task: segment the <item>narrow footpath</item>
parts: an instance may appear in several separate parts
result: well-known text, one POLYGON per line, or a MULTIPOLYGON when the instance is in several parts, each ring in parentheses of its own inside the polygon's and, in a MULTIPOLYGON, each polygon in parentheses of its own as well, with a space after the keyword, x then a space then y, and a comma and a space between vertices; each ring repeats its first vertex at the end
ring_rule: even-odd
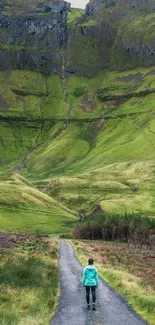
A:
POLYGON ((51 322, 51 325, 146 325, 147 323, 128 305, 123 297, 115 292, 107 283, 100 279, 99 283, 99 287, 97 290, 97 298, 96 311, 88 311, 86 308, 85 295, 85 291, 81 284, 81 280, 83 268, 79 261, 76 258, 74 250, 72 246, 68 241, 62 240, 60 247, 60 254, 59 263, 61 283, 61 294, 59 302, 59 306, 55 316, 54 317, 51 322))

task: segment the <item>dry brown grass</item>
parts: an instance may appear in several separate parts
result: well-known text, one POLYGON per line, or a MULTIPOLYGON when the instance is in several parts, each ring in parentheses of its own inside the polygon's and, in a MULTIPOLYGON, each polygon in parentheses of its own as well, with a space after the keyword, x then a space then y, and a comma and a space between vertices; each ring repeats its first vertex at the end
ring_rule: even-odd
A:
POLYGON ((136 248, 130 244, 129 248, 127 244, 98 241, 75 241, 74 239, 73 244, 78 257, 85 266, 89 257, 94 258, 96 267, 97 266, 100 276, 106 281, 118 292, 125 295, 128 301, 133 307, 143 318, 147 320, 150 325, 155 325, 155 280, 154 282, 155 274, 155 251, 151 250, 136 248))
POLYGON ((155 280, 154 282, 155 274, 155 250, 147 250, 138 248, 134 248, 133 246, 128 247, 128 244, 105 242, 89 241, 73 241, 79 251, 81 249, 85 251, 87 255, 92 256, 98 264, 100 263, 107 267, 111 266, 116 269, 121 270, 125 270, 133 275, 140 277, 145 284, 155 289, 155 280))

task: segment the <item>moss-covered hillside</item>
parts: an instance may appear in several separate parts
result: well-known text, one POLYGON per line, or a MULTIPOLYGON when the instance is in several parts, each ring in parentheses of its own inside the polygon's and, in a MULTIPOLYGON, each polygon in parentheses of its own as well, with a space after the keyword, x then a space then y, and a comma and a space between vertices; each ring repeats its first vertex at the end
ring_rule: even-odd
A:
POLYGON ((3 98, 8 107, 0 110, 1 140, 0 149, 1 153, 0 170, 2 176, 14 172, 21 173, 27 178, 40 190, 61 204, 79 213, 81 210, 85 214, 90 214, 99 204, 103 211, 122 213, 126 211, 131 212, 140 212, 154 217, 155 211, 154 201, 155 197, 154 178, 155 116, 154 112, 155 96, 154 68, 144 69, 140 68, 135 70, 120 72, 115 71, 111 72, 105 71, 92 78, 65 75, 65 80, 55 76, 44 77, 39 73, 27 71, 16 71, 1 73, 1 79, 3 90, 3 98), (7 80, 6 85, 3 80, 7 80))
MULTIPOLYGON (((45 69, 44 65, 35 69, 29 65, 4 69, 0 73, 0 163, 1 193, 0 204, 3 230, 22 230, 22 221, 28 220, 23 229, 48 233, 58 233, 58 227, 55 231, 54 225, 57 221, 62 232, 68 232, 77 215, 82 212, 85 216, 95 214, 97 210, 114 213, 134 212, 153 217, 155 216, 155 189, 154 185, 155 177, 155 97, 154 36, 154 14, 151 7, 144 8, 138 7, 124 11, 119 1, 114 7, 108 6, 94 12, 87 9, 85 13, 81 10, 71 9, 68 16, 68 34, 67 44, 56 49, 55 59, 59 61, 59 69, 54 69, 54 61, 52 61, 52 70, 45 69), (25 209, 32 213, 30 217, 25 217, 25 209), (15 209, 20 209, 20 213, 16 214, 15 209), (24 175, 24 180, 19 178, 24 175)), ((7 51, 12 51, 11 46, 17 46, 16 42, 8 45, 7 51)), ((51 66, 48 61, 46 68, 51 66)))

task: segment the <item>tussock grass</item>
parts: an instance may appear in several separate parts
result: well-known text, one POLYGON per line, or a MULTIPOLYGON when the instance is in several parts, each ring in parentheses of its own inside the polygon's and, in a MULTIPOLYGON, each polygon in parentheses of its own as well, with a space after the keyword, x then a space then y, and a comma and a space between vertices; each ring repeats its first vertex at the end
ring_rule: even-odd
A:
POLYGON ((135 213, 139 213, 150 217, 155 215, 155 208, 154 203, 155 193, 154 180, 155 182, 154 164, 154 160, 143 160, 145 161, 127 162, 111 164, 104 167, 94 169, 86 173, 68 177, 68 176, 49 179, 34 182, 34 185, 50 196, 55 198, 60 202, 64 202, 65 205, 79 212, 82 210, 85 216, 89 215, 89 213, 95 209, 95 207, 99 205, 104 212, 112 214, 135 213))
POLYGON ((63 209, 67 212, 72 212, 70 211, 55 200, 44 193, 41 192, 35 188, 32 184, 22 177, 16 174, 11 176, 8 179, 0 181, 0 192, 1 190, 0 203, 2 205, 19 206, 30 206, 30 207, 34 206, 34 208, 39 207, 51 208, 54 210, 59 209, 59 210, 63 209))
POLYGON ((36 241, 20 244, 14 251, 1 251, 0 270, 0 298, 1 302, 0 315, 0 323, 3 325, 9 325, 36 324, 43 325, 48 324, 56 308, 59 289, 57 259, 58 247, 58 243, 54 242, 53 241, 51 246, 50 243, 42 239, 36 241))
POLYGON ((127 245, 118 243, 112 243, 100 241, 77 241, 72 241, 78 257, 85 266, 89 257, 93 257, 95 260, 95 264, 99 271, 101 277, 106 281, 117 291, 125 295, 128 301, 140 315, 146 319, 151 325, 154 325, 155 321, 155 289, 154 280, 155 256, 154 251, 143 250, 132 246, 128 247, 127 245))

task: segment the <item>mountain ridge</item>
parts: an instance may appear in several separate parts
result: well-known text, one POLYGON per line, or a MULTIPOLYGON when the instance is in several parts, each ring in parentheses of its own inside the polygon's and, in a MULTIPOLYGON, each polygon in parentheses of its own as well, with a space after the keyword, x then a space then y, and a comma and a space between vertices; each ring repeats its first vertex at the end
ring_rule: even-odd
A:
POLYGON ((132 69, 138 66, 150 66, 155 64, 155 56, 154 39, 152 31, 154 27, 155 4, 155 0, 143 1, 128 0, 125 5, 121 0, 113 1, 92 1, 87 4, 85 12, 80 11, 76 11, 80 15, 75 15, 74 9, 70 9, 70 5, 64 1, 33 1, 29 0, 29 6, 25 7, 19 0, 17 3, 4 1, 1 8, 0 23, 1 32, 0 41, 1 54, 0 57, 0 70, 15 69, 23 69, 38 70, 44 73, 60 75, 63 57, 62 52, 64 48, 66 71, 89 76, 93 75, 106 68, 124 70, 128 68, 132 69), (71 14, 69 19, 67 24, 67 17, 70 10, 71 14), (79 51, 79 46, 81 49, 81 54, 79 51), (86 63, 86 57, 89 58, 86 63), (145 29, 145 33, 141 32, 145 29))

